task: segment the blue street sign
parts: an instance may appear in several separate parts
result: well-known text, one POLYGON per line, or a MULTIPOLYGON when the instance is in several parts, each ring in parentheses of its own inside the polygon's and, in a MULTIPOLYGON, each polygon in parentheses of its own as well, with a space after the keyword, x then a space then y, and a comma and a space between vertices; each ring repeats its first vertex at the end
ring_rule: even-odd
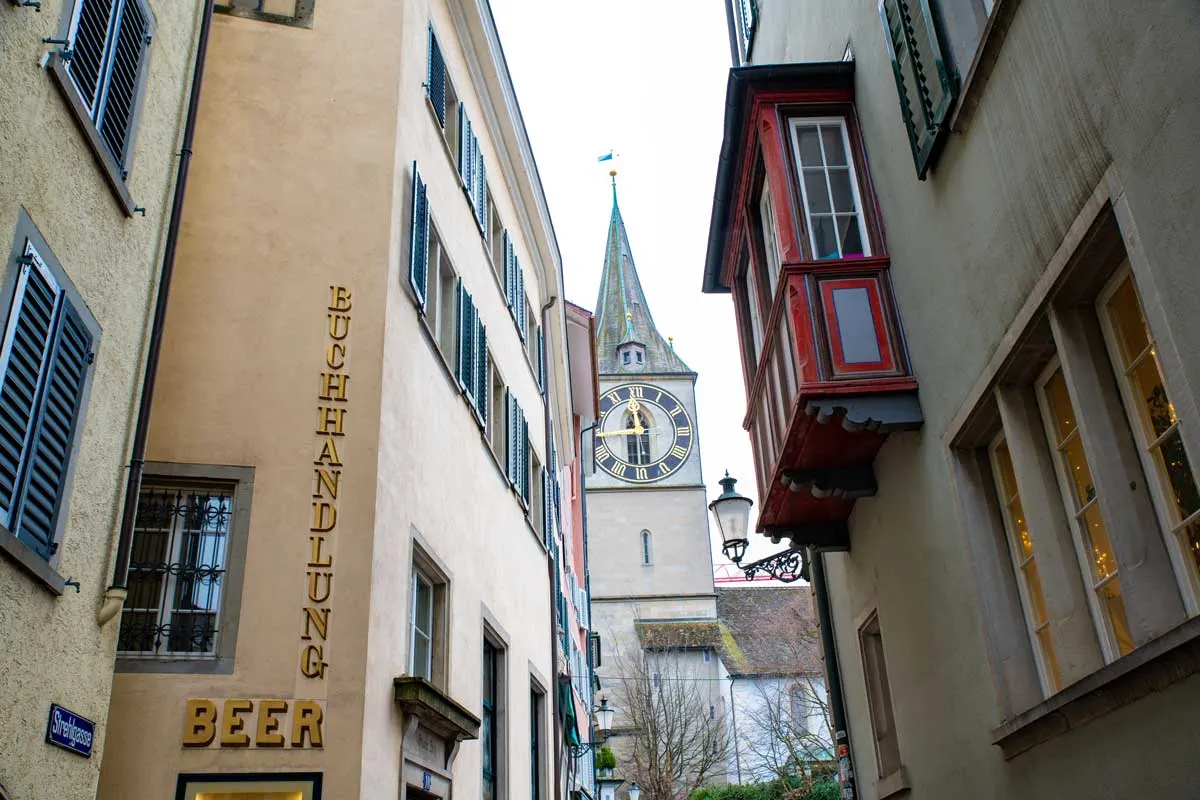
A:
POLYGON ((424 770, 422 778, 422 789, 427 792, 430 791, 432 783, 432 776, 430 772, 424 770))
POLYGON ((92 755, 95 723, 56 704, 51 704, 47 727, 46 742, 70 751, 86 758, 92 755))

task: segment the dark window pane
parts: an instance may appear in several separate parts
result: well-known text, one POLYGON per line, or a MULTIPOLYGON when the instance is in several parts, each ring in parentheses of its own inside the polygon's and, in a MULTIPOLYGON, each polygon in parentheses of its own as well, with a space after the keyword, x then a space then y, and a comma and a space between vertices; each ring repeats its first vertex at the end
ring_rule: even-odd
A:
POLYGON ((1200 496, 1197 492, 1196 482, 1179 432, 1177 428, 1162 442, 1160 449, 1162 462, 1169 480, 1181 518, 1185 519, 1200 509, 1200 496))
POLYGON ((846 156, 841 130, 839 126, 821 126, 821 135, 824 148, 825 161, 827 165, 834 166, 847 165, 846 156))
POLYGON ((853 257, 861 257, 864 253, 857 216, 853 215, 841 215, 837 217, 837 221, 842 257, 846 258, 853 257))
POLYGON ((801 166, 820 167, 823 163, 821 155, 820 141, 817 126, 798 126, 797 133, 799 144, 801 166))
POLYGON ((839 254, 834 219, 828 216, 822 216, 812 218, 815 243, 815 256, 817 259, 838 258, 839 254))
POLYGON ((829 213, 830 209, 825 173, 823 169, 819 168, 814 169, 806 168, 804 172, 804 182, 809 214, 829 213))
POLYGON ((857 210, 855 203, 849 168, 831 168, 829 172, 829 178, 832 191, 834 210, 840 212, 853 212, 857 210))

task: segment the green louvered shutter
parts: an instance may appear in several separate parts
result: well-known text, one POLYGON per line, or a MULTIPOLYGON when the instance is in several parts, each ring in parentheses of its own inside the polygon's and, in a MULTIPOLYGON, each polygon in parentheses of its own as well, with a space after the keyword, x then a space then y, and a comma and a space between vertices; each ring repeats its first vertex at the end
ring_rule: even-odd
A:
POLYGON ((412 165, 412 216, 410 228, 410 259, 409 282, 423 315, 426 311, 429 264, 429 214, 426 187, 415 161, 412 165))
POLYGON ((460 102, 458 108, 459 120, 458 133, 459 137, 458 170, 469 197, 473 200, 473 177, 475 163, 474 138, 470 121, 466 113, 464 104, 460 102))
POLYGON ((528 424, 523 414, 521 416, 521 434, 519 440, 521 444, 520 452, 521 460, 521 495, 527 507, 530 500, 531 481, 530 477, 531 465, 530 458, 528 430, 528 424))
POLYGON ((475 201, 476 207, 476 217, 482 234, 486 240, 488 226, 486 168, 482 154, 476 142, 477 154, 476 183, 475 201))
POLYGON ((462 285, 460 278, 456 284, 457 329, 455 376, 461 388, 466 389, 466 379, 469 374, 471 361, 471 351, 473 344, 473 330, 467 327, 470 318, 469 307, 469 296, 462 285))
POLYGON ((546 542, 552 540, 554 535, 553 527, 554 521, 552 510, 552 491, 553 477, 548 470, 544 470, 542 477, 543 482, 542 493, 542 506, 541 511, 543 522, 543 537, 546 542))
POLYGON ((540 326, 538 332, 538 386, 543 396, 546 392, 546 337, 542 335, 540 326))
POLYGON ((958 77, 947 58, 938 33, 938 25, 927 0, 880 0, 879 9, 897 88, 902 115, 906 126, 919 180, 924 180, 937 149, 948 132, 948 119, 958 93, 958 77))
POLYGON ((508 412, 507 418, 508 434, 507 438, 508 468, 508 477, 511 485, 516 488, 519 484, 519 469, 518 446, 520 407, 510 390, 506 395, 508 412))
POLYGON ((428 32, 428 56, 426 90, 440 125, 444 128, 446 120, 446 88, 447 84, 445 64, 437 39, 432 26, 430 26, 428 32))
POLYGON ((61 306, 37 415, 31 436, 22 497, 17 516, 15 534, 46 559, 55 549, 54 541, 68 473, 88 369, 92 359, 92 335, 72 304, 64 299, 61 306))
POLYGON ((0 386, 0 521, 12 531, 18 506, 24 466, 31 448, 40 386, 51 355, 55 325, 55 315, 61 288, 29 244, 23 254, 34 263, 22 265, 16 284, 3 342, 3 377, 0 386))
POLYGON ((504 275, 505 295, 507 303, 509 309, 515 313, 514 296, 515 296, 514 259, 514 254, 512 242, 506 229, 503 233, 503 253, 504 275))
POLYGON ((476 325, 476 370, 475 389, 476 409, 481 424, 486 428, 488 418, 490 381, 489 374, 489 362, 490 358, 488 350, 486 328, 477 316, 476 325))
POLYGON ((522 342, 526 342, 526 327, 527 317, 525 295, 525 283, 523 273, 518 259, 514 256, 513 260, 515 277, 515 294, 514 299, 518 331, 522 342))

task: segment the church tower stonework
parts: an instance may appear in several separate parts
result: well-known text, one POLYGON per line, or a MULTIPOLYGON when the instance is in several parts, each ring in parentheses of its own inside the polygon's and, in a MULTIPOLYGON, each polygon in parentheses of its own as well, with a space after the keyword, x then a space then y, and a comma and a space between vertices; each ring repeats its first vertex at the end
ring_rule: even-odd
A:
MULTIPOLYGON (((702 477, 695 395, 696 376, 655 326, 635 265, 614 185, 612 210, 596 310, 596 350, 601 394, 600 419, 595 430, 596 470, 587 480, 588 547, 593 629, 602 635, 601 693, 610 696, 616 708, 615 730, 625 725, 619 699, 621 683, 617 670, 648 649, 677 661, 669 669, 696 675, 698 686, 720 704, 716 650, 716 607, 705 488, 702 477)), ((630 744, 617 735, 610 744, 620 757, 630 744)))

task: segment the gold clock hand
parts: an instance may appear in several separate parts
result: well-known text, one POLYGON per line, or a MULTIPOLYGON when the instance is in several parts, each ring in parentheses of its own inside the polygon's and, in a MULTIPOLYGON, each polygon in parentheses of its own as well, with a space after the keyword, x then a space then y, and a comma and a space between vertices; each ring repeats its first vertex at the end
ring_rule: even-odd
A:
POLYGON ((634 428, 625 429, 607 432, 601 432, 597 434, 598 437, 603 438, 625 434, 635 434, 639 433, 638 429, 634 428))

